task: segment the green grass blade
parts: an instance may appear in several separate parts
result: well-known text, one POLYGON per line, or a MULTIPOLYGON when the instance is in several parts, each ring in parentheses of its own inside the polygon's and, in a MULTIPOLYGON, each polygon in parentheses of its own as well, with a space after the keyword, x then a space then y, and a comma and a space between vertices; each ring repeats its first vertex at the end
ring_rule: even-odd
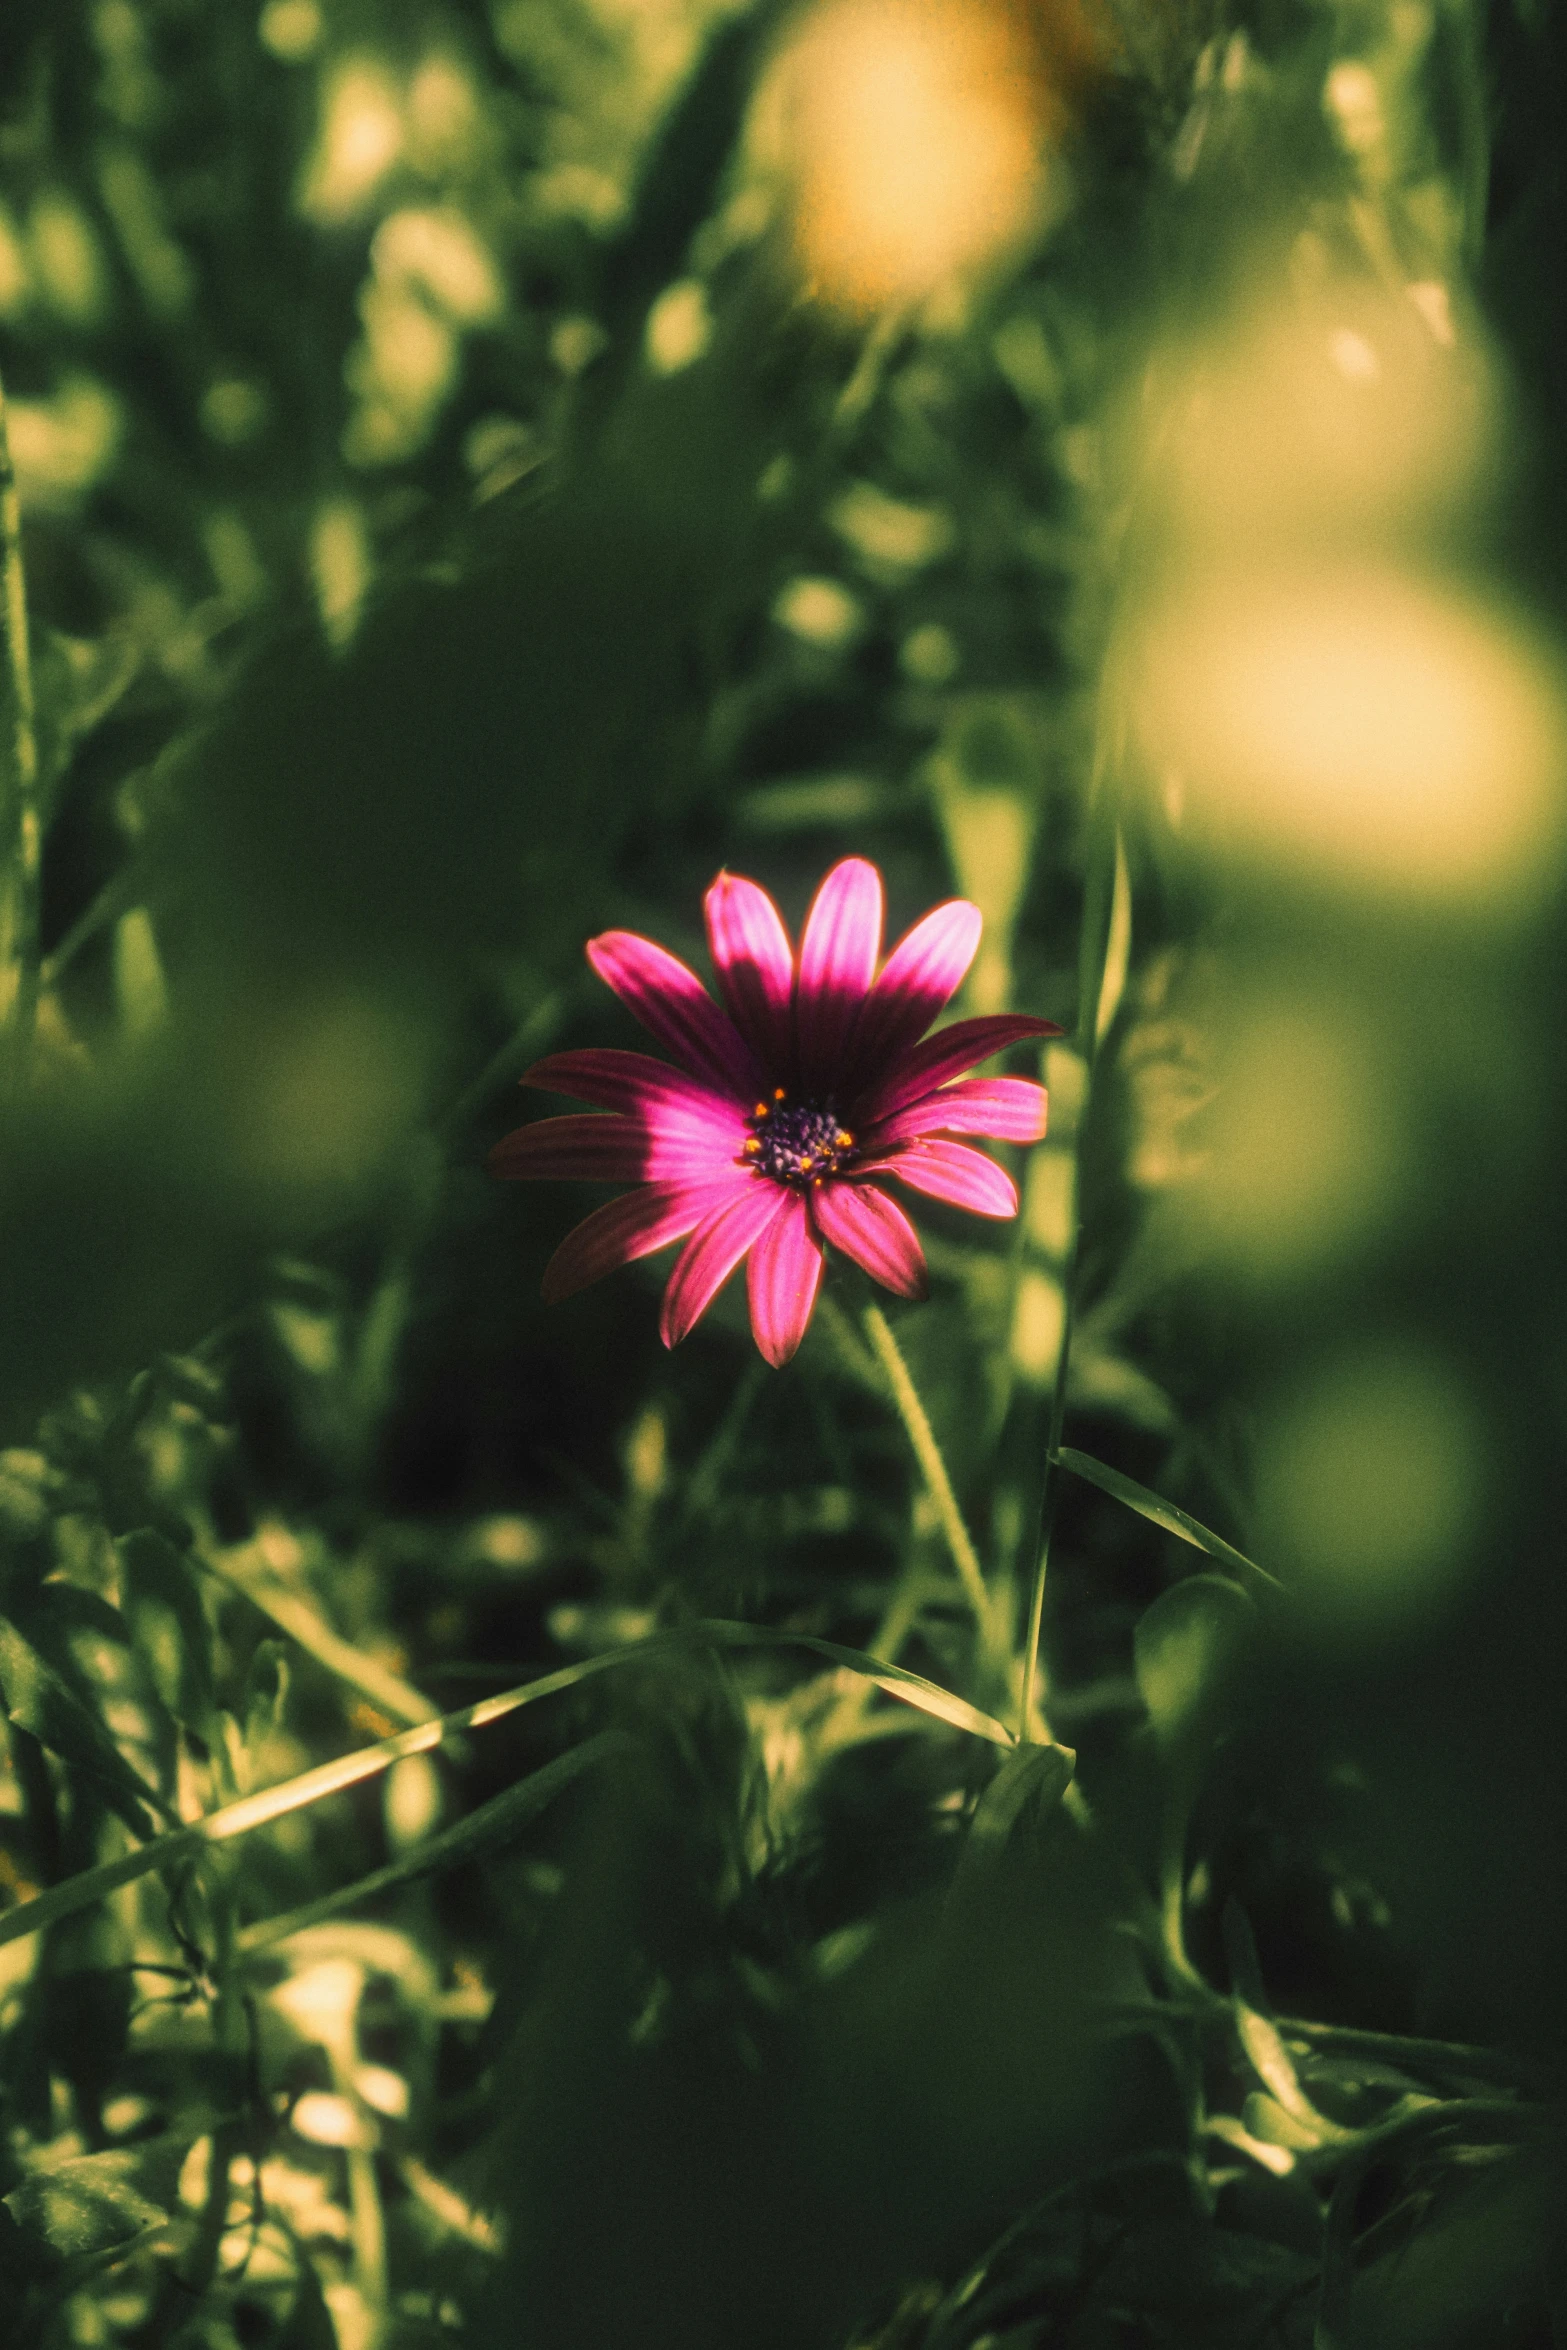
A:
POLYGON ((624 1733, 608 1731, 591 1738, 510 1787, 397 1860, 288 1913, 252 1923, 237 1936, 238 1947, 243 1954, 266 1948, 401 1884, 450 1868, 504 1843, 578 1777, 612 1752, 630 1751, 632 1743, 624 1733))
POLYGON ((739 1623, 703 1621, 586 1659, 323 1764, 277 1786, 245 1796, 188 1827, 151 1840, 115 1860, 83 1871, 0 1916, 0 1945, 37 1932, 105 1897, 109 1892, 214 1843, 229 1842, 385 1772, 405 1756, 434 1751, 456 1736, 488 1725, 546 1698, 573 1689, 602 1672, 696 1645, 723 1647, 782 1645, 802 1648, 866 1676, 894 1697, 961 1730, 1010 1748, 1013 1737, 1002 1725, 938 1685, 867 1654, 810 1636, 739 1623))
POLYGON ((1201 1551, 1245 1582, 1252 1582, 1275 1592, 1283 1589, 1279 1579, 1189 1515, 1126 1475, 1075 1449, 1062 1446, 1055 1456, 1062 1466, 1158 1526, 1201 1551))
POLYGON ((1010 1749, 1015 1742, 1011 1732, 995 1719, 928 1679, 869 1654, 810 1635, 738 1623, 707 1620, 693 1627, 694 1635, 725 1647, 777 1645, 804 1649, 855 1672, 876 1684, 887 1694, 955 1728, 1010 1749))

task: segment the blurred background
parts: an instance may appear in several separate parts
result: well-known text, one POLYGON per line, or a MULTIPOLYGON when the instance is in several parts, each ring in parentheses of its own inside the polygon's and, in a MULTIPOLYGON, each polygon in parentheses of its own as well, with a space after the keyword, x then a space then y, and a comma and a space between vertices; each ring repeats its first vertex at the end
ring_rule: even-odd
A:
POLYGON ((1563 1797, 1567 725, 1563 22, 1542 0, 11 0, 0 23, 0 367, 10 468, 0 907, 0 1672, 9 1720, 0 1881, 21 1902, 147 1833, 127 1757, 179 1818, 479 1695, 713 1616, 874 1650, 1014 1721, 1041 1502, 1053 1527, 1042 1688, 1097 1832, 1024 1822, 989 1877, 952 1878, 994 1758, 840 1670, 778 1651, 642 1665, 269 1831, 199 1915, 155 1880, 0 1952, 1 2270, 38 2345, 727 2344, 1557 2343, 1567 2340, 1556 2177, 1536 2143, 1562 2087, 1563 1797), (975 1629, 875 1365, 827 1315, 785 1374, 762 1369, 734 1295, 668 1357, 648 1265, 547 1311, 538 1276, 592 1189, 495 1184, 483 1164, 544 1052, 639 1041, 581 957, 587 935, 623 925, 702 965, 700 896, 721 864, 758 877, 796 923, 827 863, 874 857, 896 931, 954 890, 981 905, 986 939, 958 1009, 1043 1014, 1051 1119, 1012 1227, 925 1214, 934 1297, 893 1319, 984 1563, 994 1622, 975 1629), (1137 1958, 1176 1802, 1176 1955, 1197 1981, 1305 2021, 1317 2117, 1273 2138, 1195 2023, 1105 2035, 1104 2009, 1198 1994, 1137 1958), (1188 1512, 1283 1583, 1177 1738, 1134 1641, 1200 1554, 1116 1496, 1115 1476, 1188 1512), (386 1865, 610 1723, 634 1744, 523 1835, 262 1949, 261 1929, 386 1865), (1389 2085, 1485 2110, 1457 2152, 1333 2197, 1335 2154, 1389 2085), (1067 1441, 1112 1480, 1045 1471, 1058 1391, 1067 1441))

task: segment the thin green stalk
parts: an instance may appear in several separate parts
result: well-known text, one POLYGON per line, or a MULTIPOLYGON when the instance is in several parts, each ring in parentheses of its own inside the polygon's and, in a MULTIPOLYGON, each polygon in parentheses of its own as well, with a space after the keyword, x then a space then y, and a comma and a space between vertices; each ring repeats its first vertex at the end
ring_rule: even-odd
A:
POLYGON ((1072 1221, 1062 1272, 1063 1322, 1053 1383, 1042 1479, 1036 1559, 1024 1649, 1018 1737, 1027 1743, 1034 1709, 1044 1597, 1060 1484, 1058 1454, 1064 1427, 1076 1302, 1077 1271, 1082 1223, 1081 1205, 1083 1142, 1090 1113, 1101 1004, 1111 932, 1118 853, 1118 827, 1109 792, 1102 751, 1100 775, 1096 778, 1097 822, 1087 877, 1080 957, 1076 1049, 1084 1065, 1085 1081, 1075 1140, 1072 1221))
POLYGON ((3 600, 11 710, 9 760, 11 789, 2 850, 9 860, 0 941, 11 962, 11 974, 0 973, 0 1007, 12 1017, 18 1062, 26 1058, 36 1018, 39 976, 41 824, 38 802, 39 769, 34 695, 30 656, 19 493, 10 450, 4 385, 0 381, 0 594, 3 600))
MULTIPOLYGON (((346 2150, 350 2248, 354 2278, 370 2318, 372 2345, 380 2340, 385 2321, 388 2288, 386 2230, 373 2147, 367 2143, 350 2143, 346 2150)), ((332 2058, 333 2085, 341 2097, 353 2102, 353 2076, 335 2053, 332 2058)))
POLYGON ((906 305, 894 304, 880 313, 867 335, 852 372, 836 403, 827 447, 836 453, 839 443, 852 433, 867 413, 883 383, 889 361, 909 324, 910 312, 906 305))
MULTIPOLYGON (((210 1865, 209 1887, 215 1939, 209 1966, 215 1989, 212 2015, 213 2035, 218 2050, 231 2072, 241 2068, 249 2048, 249 2023, 236 1968, 234 1872, 224 1856, 210 1865)), ((209 2290, 217 2274, 228 2221, 232 2164, 246 2149, 250 2118, 241 2112, 225 2116, 214 2128, 210 2143, 207 2191, 194 2239, 181 2268, 181 2282, 197 2300, 209 2290)))
POLYGON ((861 1319, 874 1354, 892 1390, 949 1549, 982 1636, 988 1646, 993 1637, 988 1594, 978 1557, 959 1508, 940 1449, 893 1333, 880 1309, 872 1303, 866 1306, 861 1319))
POLYGON ((1035 1565, 1025 1639, 1018 1736, 1026 1743, 1034 1708, 1044 1595, 1059 1489, 1057 1455, 1064 1424, 1068 1369, 1075 1311, 1075 1279, 1080 1218, 1074 1206, 1072 1232, 1061 1274, 1064 1306, 1059 1355, 1055 1375, 1045 1453, 1035 1565))

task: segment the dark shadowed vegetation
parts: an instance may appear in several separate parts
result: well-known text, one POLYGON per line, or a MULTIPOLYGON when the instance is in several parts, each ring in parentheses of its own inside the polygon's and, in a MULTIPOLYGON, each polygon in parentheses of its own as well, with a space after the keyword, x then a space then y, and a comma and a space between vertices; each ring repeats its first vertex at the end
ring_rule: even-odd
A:
MULTIPOLYGON (((1566 2350, 1563 1862, 1567 725, 1563 25, 1554 0, 4 0, 0 81, 0 2340, 29 2350, 1566 2350), (658 1333, 667 1251, 546 1305, 543 1268, 606 1186, 496 1180, 494 1145, 562 1104, 516 1085, 545 1056, 650 1046, 582 949, 631 931, 710 974, 703 896, 720 871, 756 877, 797 933, 822 874, 851 857, 880 871, 890 940, 955 895, 984 917, 954 1016, 1024 1015, 987 1069, 1049 1090, 1044 1139, 989 1141, 992 1214, 907 1186, 930 1294, 887 1210, 871 1285, 840 1202, 815 1313, 782 1368, 757 1352, 741 1273, 672 1351, 658 1333)), ((807 1148, 869 1216, 838 1101, 747 1118, 744 1182, 793 1184, 807 1148)), ((789 1323, 791 1259, 757 1333, 789 1323)))

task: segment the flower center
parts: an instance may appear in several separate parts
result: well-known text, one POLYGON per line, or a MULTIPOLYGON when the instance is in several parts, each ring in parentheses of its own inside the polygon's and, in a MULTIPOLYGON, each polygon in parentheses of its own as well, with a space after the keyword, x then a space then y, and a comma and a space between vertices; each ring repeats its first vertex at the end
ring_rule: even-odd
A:
POLYGON ((783 1088, 777 1088, 770 1100, 758 1101, 751 1115, 752 1134, 743 1147, 743 1155, 759 1172, 778 1182, 799 1185, 818 1181, 837 1170, 854 1147, 854 1137, 842 1125, 830 1099, 825 1101, 791 1100, 783 1088))

